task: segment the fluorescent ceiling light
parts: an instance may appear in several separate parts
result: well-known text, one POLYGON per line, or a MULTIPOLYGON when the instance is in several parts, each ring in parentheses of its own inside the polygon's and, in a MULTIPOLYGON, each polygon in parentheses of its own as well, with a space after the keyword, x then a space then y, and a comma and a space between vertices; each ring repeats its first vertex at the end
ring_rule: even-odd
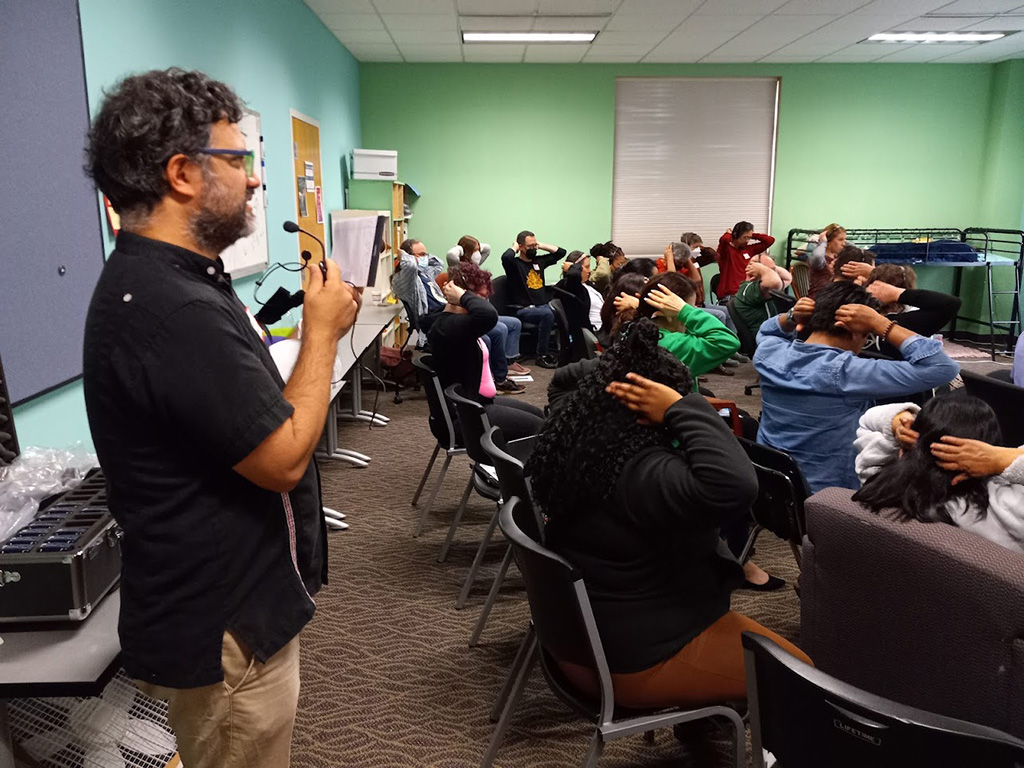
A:
POLYGON ((995 40, 1006 36, 1005 32, 891 32, 872 35, 868 40, 878 42, 909 43, 981 43, 995 40))
POLYGON ((462 36, 463 42, 510 42, 533 43, 553 42, 568 43, 590 43, 597 37, 597 32, 475 32, 463 31, 462 36))

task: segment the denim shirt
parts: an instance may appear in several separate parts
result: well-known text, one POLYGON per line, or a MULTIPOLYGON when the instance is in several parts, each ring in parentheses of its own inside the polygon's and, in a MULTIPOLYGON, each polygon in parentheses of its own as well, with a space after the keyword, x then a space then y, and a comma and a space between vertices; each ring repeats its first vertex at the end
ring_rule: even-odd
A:
POLYGON ((759 330, 753 363, 760 376, 763 407, 757 442, 788 452, 798 462, 813 493, 827 487, 860 488, 855 468, 855 438, 859 419, 877 399, 912 395, 949 382, 959 373, 959 366, 943 352, 941 341, 917 336, 908 339, 898 348, 904 360, 887 360, 860 358, 851 352, 824 345, 804 343, 783 330, 777 316, 764 321, 759 330))

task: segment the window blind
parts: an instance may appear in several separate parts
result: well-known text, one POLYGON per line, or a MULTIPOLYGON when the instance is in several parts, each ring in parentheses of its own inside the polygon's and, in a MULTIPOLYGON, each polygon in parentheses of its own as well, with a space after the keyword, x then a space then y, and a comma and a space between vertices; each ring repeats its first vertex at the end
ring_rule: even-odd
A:
POLYGON ((708 247, 716 247, 719 236, 740 220, 750 221, 759 232, 770 230, 779 80, 775 78, 617 78, 616 89, 612 230, 614 241, 630 256, 661 255, 668 243, 678 240, 683 231, 697 232, 708 247))

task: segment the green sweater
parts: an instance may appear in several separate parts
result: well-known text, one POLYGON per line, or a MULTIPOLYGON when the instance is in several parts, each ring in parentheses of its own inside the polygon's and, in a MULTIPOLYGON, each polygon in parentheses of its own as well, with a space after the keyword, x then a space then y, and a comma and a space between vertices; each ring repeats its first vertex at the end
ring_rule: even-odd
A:
POLYGON ((659 345, 669 351, 688 367, 694 378, 711 371, 738 351, 740 346, 739 339, 713 315, 689 304, 684 304, 678 315, 678 319, 687 326, 684 333, 661 330, 659 345))

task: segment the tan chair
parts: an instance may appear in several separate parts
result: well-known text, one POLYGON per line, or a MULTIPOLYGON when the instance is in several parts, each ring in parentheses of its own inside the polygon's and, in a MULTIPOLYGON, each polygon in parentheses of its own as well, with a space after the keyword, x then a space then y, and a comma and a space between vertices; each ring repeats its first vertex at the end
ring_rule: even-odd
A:
POLYGON ((792 287, 795 295, 798 299, 809 295, 809 268, 805 261, 794 261, 791 265, 791 273, 793 278, 792 287))

